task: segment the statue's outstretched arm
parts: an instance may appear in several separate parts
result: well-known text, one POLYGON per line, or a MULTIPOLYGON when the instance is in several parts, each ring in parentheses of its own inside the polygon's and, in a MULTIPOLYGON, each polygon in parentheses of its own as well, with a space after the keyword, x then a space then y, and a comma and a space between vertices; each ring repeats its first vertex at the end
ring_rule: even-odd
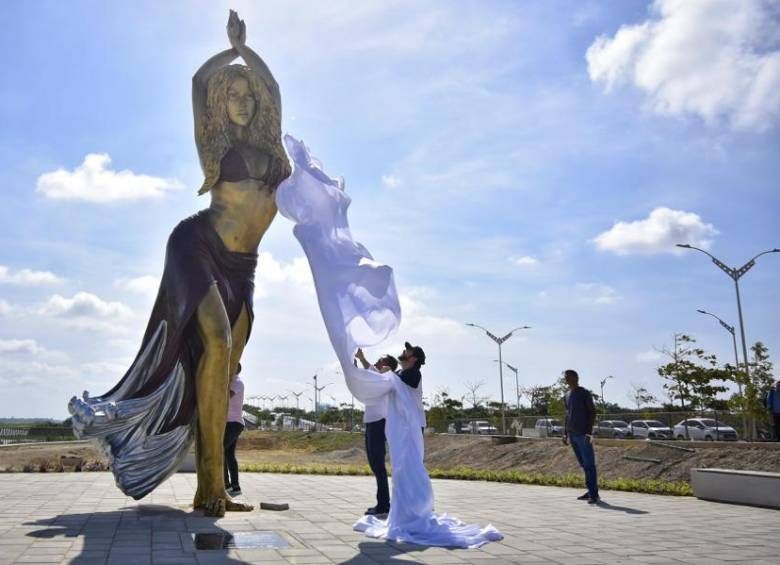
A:
POLYGON ((193 77, 192 92, 193 112, 196 124, 200 123, 201 118, 205 117, 207 94, 207 87, 209 78, 219 69, 229 64, 240 55, 235 49, 231 48, 215 55, 206 61, 198 70, 193 77))
POLYGON ((278 85, 270 70, 261 57, 246 45, 246 30, 245 23, 239 19, 238 15, 235 11, 231 10, 227 27, 228 37, 233 48, 242 58, 249 67, 259 75, 278 102, 280 101, 280 95, 278 85))

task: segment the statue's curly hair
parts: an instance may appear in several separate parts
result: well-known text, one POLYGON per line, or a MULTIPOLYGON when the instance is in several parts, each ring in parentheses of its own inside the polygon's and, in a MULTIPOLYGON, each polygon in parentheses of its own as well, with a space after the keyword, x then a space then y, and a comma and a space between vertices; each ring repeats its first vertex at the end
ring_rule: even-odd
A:
POLYGON ((198 194, 204 194, 213 188, 220 176, 220 162, 229 149, 238 141, 269 154, 271 161, 270 167, 277 168, 280 172, 277 179, 270 179, 273 189, 292 172, 281 139, 281 101, 276 93, 279 90, 272 90, 255 71, 245 65, 227 65, 216 72, 208 79, 205 117, 195 126, 196 144, 205 180, 198 194), (238 78, 245 78, 256 101, 255 112, 249 124, 244 127, 234 124, 228 117, 227 104, 229 86, 238 78))

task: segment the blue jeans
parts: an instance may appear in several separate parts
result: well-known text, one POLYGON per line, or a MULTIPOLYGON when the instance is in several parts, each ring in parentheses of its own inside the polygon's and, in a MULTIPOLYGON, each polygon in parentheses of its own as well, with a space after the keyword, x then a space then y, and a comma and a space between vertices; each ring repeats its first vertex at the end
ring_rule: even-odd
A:
POLYGON ((591 498, 599 498, 598 486, 597 473, 595 459, 595 455, 592 443, 584 434, 569 433, 569 440, 579 464, 584 471, 586 484, 588 492, 591 498))

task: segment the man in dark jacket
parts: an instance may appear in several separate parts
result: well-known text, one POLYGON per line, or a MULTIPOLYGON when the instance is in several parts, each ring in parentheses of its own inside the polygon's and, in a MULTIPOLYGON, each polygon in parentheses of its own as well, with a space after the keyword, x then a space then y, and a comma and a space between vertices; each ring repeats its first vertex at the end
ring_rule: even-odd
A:
POLYGON ((766 398, 766 407, 771 417, 774 429, 775 441, 780 441, 780 379, 775 384, 774 388, 771 388, 766 398))
POLYGON ((562 443, 571 445, 577 459, 585 474, 585 480, 588 492, 577 498, 580 500, 587 500, 591 505, 600 502, 595 457, 592 441, 592 433, 596 412, 591 392, 578 384, 579 379, 576 371, 570 369, 563 372, 569 389, 564 398, 566 410, 565 426, 562 443))

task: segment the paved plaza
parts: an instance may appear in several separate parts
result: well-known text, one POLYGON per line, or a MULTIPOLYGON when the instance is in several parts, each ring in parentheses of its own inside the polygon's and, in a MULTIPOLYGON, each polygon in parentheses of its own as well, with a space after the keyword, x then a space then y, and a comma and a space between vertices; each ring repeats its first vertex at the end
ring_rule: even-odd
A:
POLYGON ((374 483, 371 477, 348 477, 243 473, 244 500, 257 504, 261 501, 290 503, 290 510, 282 512, 259 510, 212 520, 190 510, 196 476, 178 473, 140 503, 120 494, 109 473, 63 473, 55 474, 0 474, 0 563, 126 563, 130 565, 208 563, 335 563, 364 564, 405 562, 501 564, 510 563, 583 565, 668 563, 703 564, 780 564, 780 511, 706 502, 691 498, 665 497, 604 491, 605 504, 599 507, 575 500, 580 490, 478 482, 434 480, 437 508, 470 522, 495 525, 506 534, 503 542, 489 544, 477 551, 430 548, 371 540, 350 529, 358 513, 371 503, 374 483), (192 533, 235 534, 237 544, 275 532, 285 549, 195 549, 192 533))

